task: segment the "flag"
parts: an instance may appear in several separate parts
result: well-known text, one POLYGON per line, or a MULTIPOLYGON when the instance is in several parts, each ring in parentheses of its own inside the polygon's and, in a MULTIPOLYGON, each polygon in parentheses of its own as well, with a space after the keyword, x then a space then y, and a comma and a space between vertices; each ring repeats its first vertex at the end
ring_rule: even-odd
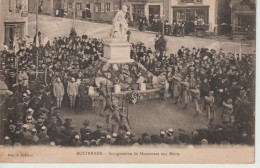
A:
POLYGON ((19 46, 18 41, 16 36, 14 36, 14 42, 13 43, 15 54, 19 51, 19 46))
POLYGON ((240 46, 239 59, 240 62, 242 59, 242 46, 240 46))
POLYGON ((39 37, 37 32, 34 38, 34 42, 37 48, 38 46, 39 48, 39 37))
POLYGON ((45 36, 47 37, 44 37, 43 43, 44 47, 48 42, 49 40, 49 36, 45 36))
POLYGON ((234 57, 237 62, 237 54, 235 50, 234 57))

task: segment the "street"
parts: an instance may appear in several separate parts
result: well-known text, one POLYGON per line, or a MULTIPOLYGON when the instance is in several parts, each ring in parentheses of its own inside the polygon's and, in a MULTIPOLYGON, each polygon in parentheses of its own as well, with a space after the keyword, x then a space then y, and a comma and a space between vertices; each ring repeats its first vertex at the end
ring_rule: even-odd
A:
MULTIPOLYGON (((220 39, 216 40, 213 38, 208 38, 210 39, 188 36, 184 37, 164 36, 167 40, 167 53, 176 53, 182 46, 190 48, 190 49, 194 47, 199 48, 203 47, 211 49, 215 49, 217 52, 221 47, 225 52, 238 53, 240 52, 240 43, 234 42, 227 39, 220 39)), ((69 35, 73 22, 72 19, 62 18, 43 15, 39 15, 39 31, 41 31, 43 37, 49 37, 52 41, 56 37, 70 36, 69 35)), ((109 24, 96 23, 88 21, 79 20, 75 20, 75 25, 76 31, 78 35, 86 34, 92 38, 96 38, 105 40, 108 39, 111 27, 111 25, 109 24)), ((141 32, 135 29, 131 28, 131 35, 130 42, 134 43, 142 41, 146 46, 151 47, 154 51, 154 42, 156 34, 155 32, 141 32)), ((29 14, 29 36, 32 37, 35 35, 35 20, 36 18, 34 14, 29 14)), ((242 53, 252 52, 254 50, 254 46, 250 47, 247 45, 242 45, 242 53)))

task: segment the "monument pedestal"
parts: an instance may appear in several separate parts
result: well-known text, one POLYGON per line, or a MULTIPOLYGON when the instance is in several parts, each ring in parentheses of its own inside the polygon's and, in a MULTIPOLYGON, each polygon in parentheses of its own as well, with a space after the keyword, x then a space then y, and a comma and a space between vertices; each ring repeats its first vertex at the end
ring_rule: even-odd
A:
POLYGON ((116 42, 110 41, 112 42, 105 42, 104 45, 103 53, 104 57, 100 57, 100 60, 109 63, 129 63, 134 62, 134 60, 129 58, 131 57, 130 56, 131 44, 126 42, 116 42))

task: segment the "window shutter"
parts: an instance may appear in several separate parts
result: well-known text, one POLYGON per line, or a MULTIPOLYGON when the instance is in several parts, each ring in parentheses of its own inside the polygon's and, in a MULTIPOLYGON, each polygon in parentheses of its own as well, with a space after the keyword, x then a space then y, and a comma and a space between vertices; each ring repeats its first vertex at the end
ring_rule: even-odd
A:
POLYGON ((94 3, 90 3, 90 12, 96 11, 92 9, 94 9, 94 3))
POLYGON ((101 12, 105 12, 105 3, 101 3, 101 12))

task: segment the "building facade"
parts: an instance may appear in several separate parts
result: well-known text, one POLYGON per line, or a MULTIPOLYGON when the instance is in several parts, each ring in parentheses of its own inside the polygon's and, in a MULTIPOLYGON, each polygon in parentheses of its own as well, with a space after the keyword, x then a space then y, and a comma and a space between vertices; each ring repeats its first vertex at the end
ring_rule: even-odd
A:
POLYGON ((75 10, 75 16, 79 18, 84 18, 102 22, 111 22, 112 19, 117 11, 119 10, 120 6, 120 1, 118 0, 62 0, 62 5, 61 7, 67 17, 72 17, 75 10))
POLYGON ((116 12, 124 5, 128 6, 128 12, 130 15, 129 17, 132 21, 137 22, 140 17, 144 17, 144 15, 147 19, 152 18, 156 18, 160 19, 163 14, 163 10, 164 6, 163 7, 164 0, 62 0, 62 8, 68 17, 72 17, 75 7, 75 11, 76 17, 79 17, 88 18, 95 21, 110 22, 113 18, 116 12))
POLYGON ((3 46, 6 45, 12 50, 15 40, 23 37, 28 34, 28 0, 1 0, 0 3, 0 49, 3 49, 3 46))
POLYGON ((36 13, 37 9, 37 5, 38 7, 38 11, 40 14, 44 14, 54 16, 56 15, 56 10, 60 10, 62 6, 62 0, 29 0, 29 12, 32 13, 36 13))
POLYGON ((232 33, 235 34, 247 34, 248 38, 255 38, 256 24, 256 1, 254 0, 231 0, 230 5, 231 9, 231 15, 232 33))
POLYGON ((193 26, 199 25, 203 25, 208 26, 208 31, 210 32, 214 32, 216 31, 217 23, 217 1, 219 0, 171 0, 167 2, 165 1, 167 3, 165 7, 166 9, 168 7, 167 11, 166 18, 169 22, 169 23, 173 23, 186 22, 186 24, 195 25, 193 26))
POLYGON ((123 3, 128 6, 130 15, 133 22, 138 22, 139 18, 142 17, 146 17, 147 20, 150 21, 153 19, 161 19, 161 18, 164 14, 164 1, 162 0, 125 0, 123 3))

